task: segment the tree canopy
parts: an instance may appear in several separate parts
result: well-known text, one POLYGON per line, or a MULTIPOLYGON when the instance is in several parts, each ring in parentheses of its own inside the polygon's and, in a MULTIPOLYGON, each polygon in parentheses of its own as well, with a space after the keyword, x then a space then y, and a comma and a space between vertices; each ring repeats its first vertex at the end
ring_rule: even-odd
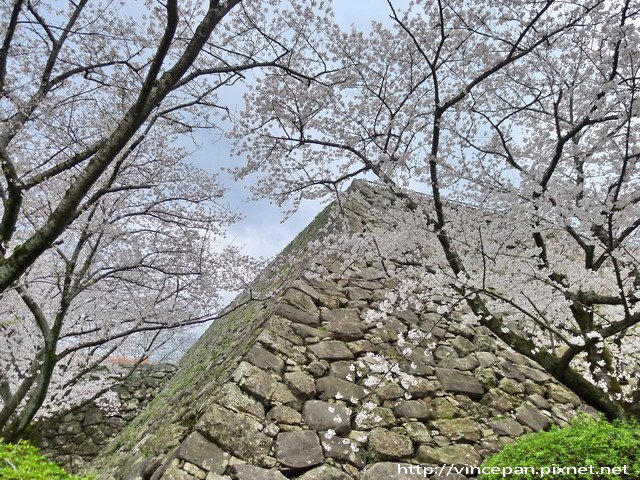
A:
MULTIPOLYGON (((636 2, 483 1, 442 0, 411 3, 405 11, 388 2, 391 27, 375 23, 370 34, 329 25, 311 48, 330 68, 309 83, 274 71, 247 95, 247 107, 233 135, 238 139, 238 151, 249 159, 235 171, 239 178, 258 172, 265 174, 253 192, 294 208, 302 198, 319 198, 339 191, 351 178, 372 176, 391 186, 413 211, 414 219, 395 219, 398 234, 392 238, 418 239, 412 265, 396 276, 422 280, 432 293, 463 301, 472 309, 467 321, 483 324, 519 352, 531 358, 590 403, 613 417, 624 417, 638 409, 638 325, 640 321, 638 255, 638 229, 640 225, 638 107, 640 57, 637 51, 639 10, 636 2), (427 192, 431 200, 425 209, 409 188, 427 192), (426 224, 433 235, 422 233, 426 224)), ((395 246, 381 232, 370 248, 382 256, 393 254, 395 246)))

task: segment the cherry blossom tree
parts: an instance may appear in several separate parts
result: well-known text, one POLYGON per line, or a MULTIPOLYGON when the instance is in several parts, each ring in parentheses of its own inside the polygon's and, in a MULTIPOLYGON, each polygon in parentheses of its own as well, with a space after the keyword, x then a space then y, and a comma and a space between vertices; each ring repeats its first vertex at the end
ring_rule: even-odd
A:
POLYGON ((407 214, 389 220, 383 229, 369 232, 368 249, 383 260, 409 256, 388 274, 399 277, 403 295, 394 294, 393 302, 406 305, 408 290, 451 301, 436 308, 444 315, 465 303, 468 309, 459 320, 484 325, 518 352, 532 359, 587 402, 614 418, 638 413, 640 398, 637 380, 640 312, 638 259, 640 218, 637 163, 639 158, 638 107, 640 57, 637 48, 640 10, 635 2, 578 1, 413 1, 404 12, 388 1, 392 27, 374 22, 371 33, 328 27, 326 37, 313 46, 325 59, 331 70, 314 82, 306 82, 275 71, 247 95, 247 107, 233 133, 247 162, 235 171, 238 178, 261 171, 265 178, 253 188, 256 196, 266 195, 294 209, 302 198, 320 198, 337 192, 354 177, 376 178, 388 185, 406 206, 407 214), (428 192, 427 200, 407 188, 428 192))
POLYGON ((224 203, 224 191, 215 175, 181 162, 186 155, 183 139, 199 129, 217 129, 228 109, 217 97, 219 91, 243 80, 249 71, 275 68, 297 77, 293 65, 325 71, 299 44, 307 44, 328 11, 319 1, 289 2, 246 0, 139 2, 14 0, 1 3, 0 88, 0 146, 2 211, 0 229, 0 436, 11 440, 20 436, 36 415, 47 414, 99 396, 107 385, 86 383, 86 377, 112 353, 134 349, 144 357, 171 340, 175 329, 210 320, 219 308, 219 292, 243 287, 257 265, 223 242, 224 227, 237 218, 224 203))

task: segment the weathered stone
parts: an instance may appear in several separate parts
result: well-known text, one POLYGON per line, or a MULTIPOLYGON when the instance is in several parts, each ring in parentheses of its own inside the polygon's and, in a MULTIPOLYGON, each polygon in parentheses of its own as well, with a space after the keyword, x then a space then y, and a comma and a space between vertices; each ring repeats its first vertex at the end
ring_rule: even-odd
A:
POLYGON ((315 432, 307 430, 303 431, 279 433, 276 442, 276 457, 283 466, 294 469, 305 469, 322 463, 324 458, 322 448, 315 432))
POLYGON ((491 408, 503 413, 513 410, 514 406, 510 396, 506 393, 498 388, 491 389, 483 398, 481 402, 491 408))
POLYGON ((437 448, 426 446, 419 446, 417 453, 417 459, 421 462, 429 464, 465 466, 476 466, 480 465, 482 458, 472 446, 467 444, 456 444, 437 448))
POLYGON ((459 356, 456 351, 453 347, 446 345, 438 345, 434 351, 433 355, 436 361, 441 361, 446 358, 455 358, 459 356))
POLYGON ((416 475, 415 470, 416 466, 406 463, 382 462, 378 462, 368 467, 363 473, 361 479, 364 480, 416 480, 416 475))
POLYGON ((286 319, 276 315, 273 315, 265 325, 265 329, 296 346, 300 346, 304 344, 303 339, 295 333, 295 332, 290 326, 292 322, 286 319))
POLYGON ((330 369, 328 375, 334 377, 343 379, 353 381, 355 377, 355 367, 353 361, 337 361, 330 364, 330 369))
POLYGON ((378 397, 384 400, 394 400, 402 397, 405 393, 404 389, 397 384, 398 383, 390 382, 382 386, 377 388, 375 392, 378 397))
POLYGON ((484 388, 475 378, 470 375, 459 372, 455 370, 437 368, 436 371, 436 376, 442 385, 444 390, 448 392, 459 393, 467 395, 472 398, 480 398, 484 393, 484 388))
POLYGON ((357 310, 353 309, 339 308, 335 309, 331 309, 323 308, 320 312, 320 317, 322 322, 351 323, 360 324, 360 320, 359 315, 357 310))
POLYGON ((432 400, 427 404, 427 408, 429 413, 429 417, 435 419, 448 419, 453 418, 459 415, 458 408, 445 398, 440 397, 432 400))
POLYGON ((199 432, 192 432, 181 444, 176 453, 176 457, 194 464, 203 469, 217 474, 221 474, 225 471, 229 458, 229 454, 207 440, 199 432))
POLYGON ((380 268, 371 267, 367 267, 360 270, 358 274, 363 280, 368 281, 372 281, 386 279, 386 275, 381 265, 378 264, 380 268))
POLYGON ((323 360, 321 361, 315 360, 310 362, 306 369, 312 375, 317 378, 322 377, 326 372, 329 368, 329 364, 323 360))
POLYGON ((320 319, 318 314, 313 314, 284 303, 280 303, 274 311, 274 314, 278 315, 291 321, 308 325, 315 326, 319 325, 320 319))
POLYGON ((310 375, 300 371, 286 373, 284 376, 285 383, 296 397, 304 400, 305 399, 313 398, 316 394, 315 381, 310 375))
POLYGON ((410 383, 406 390, 411 396, 413 398, 418 398, 416 399, 424 398, 428 396, 432 396, 436 392, 440 390, 440 384, 436 381, 427 380, 421 377, 416 377, 413 382, 410 383))
POLYGON ((368 450, 370 454, 379 459, 399 459, 413 454, 413 448, 411 440, 408 437, 394 433, 382 428, 376 428, 370 432, 368 440, 368 450))
POLYGON ((534 394, 527 397, 527 398, 533 405, 540 409, 548 409, 550 408, 550 404, 548 400, 547 400, 539 394, 534 394))
POLYGON ((530 364, 532 361, 525 356, 512 350, 504 350, 501 355, 515 364, 522 366, 530 364))
POLYGON ((341 462, 347 462, 361 469, 366 465, 364 450, 360 449, 359 444, 352 440, 347 438, 343 438, 336 435, 332 435, 328 432, 318 433, 324 452, 325 458, 332 458, 340 461, 341 462))
POLYGON ((541 370, 532 368, 527 366, 520 366, 520 370, 524 375, 527 378, 535 382, 541 383, 547 381, 551 379, 550 375, 541 370))
POLYGON ((214 441, 225 450, 246 461, 260 465, 263 458, 268 455, 271 448, 272 441, 268 436, 261 432, 262 425, 243 414, 238 414, 215 405, 210 405, 207 411, 197 423, 196 428, 214 441))
POLYGON ((239 383, 240 387, 263 402, 269 402, 278 385, 278 381, 272 377, 269 373, 261 369, 247 363, 243 362, 239 367, 235 376, 241 376, 239 383))
POLYGON ((584 404, 581 404, 577 409, 578 412, 582 412, 587 414, 589 415, 595 419, 599 419, 601 414, 594 408, 588 405, 584 404))
POLYGON ((479 367, 480 365, 478 361, 474 355, 468 355, 468 356, 460 358, 447 357, 438 363, 438 367, 441 368, 452 369, 464 371, 471 371, 479 367))
POLYGON ((359 400, 365 396, 365 392, 364 388, 351 382, 333 377, 324 377, 317 380, 316 385, 317 391, 322 394, 321 398, 336 398, 337 395, 340 398, 350 399, 353 398, 359 400))
POLYGON ((278 335, 271 331, 265 329, 260 334, 256 340, 263 345, 269 350, 281 354, 285 359, 289 359, 299 364, 304 364, 307 360, 305 355, 296 349, 294 344, 290 341, 278 335))
POLYGON ((354 358, 353 354, 343 342, 335 340, 325 340, 310 346, 308 348, 318 359, 335 360, 349 360, 354 358))
POLYGON ((473 342, 477 349, 477 350, 487 352, 495 352, 496 348, 496 341, 488 335, 479 334, 475 338, 473 342))
POLYGON ((528 403, 525 403, 516 409, 516 419, 522 424, 527 426, 536 432, 546 430, 550 425, 550 419, 541 413, 532 405, 528 403))
POLYGON ((239 412, 249 413, 259 418, 264 418, 265 414, 264 406, 256 400, 245 395, 237 385, 233 383, 226 383, 217 394, 215 398, 218 403, 226 407, 239 412))
POLYGON ((479 368, 474 371, 474 375, 487 391, 498 386, 498 381, 493 370, 490 368, 479 368))
POLYGON ((320 465, 320 466, 308 471, 303 475, 297 478, 299 480, 353 480, 353 478, 342 471, 330 465, 320 465))
POLYGON ((285 366, 285 362, 278 356, 270 352, 259 345, 254 345, 245 357, 246 361, 255 366, 264 369, 268 369, 280 375, 284 372, 285 366))
POLYGON ((466 356, 475 351, 477 347, 473 343, 466 338, 462 336, 457 336, 449 341, 449 344, 457 351, 460 356, 466 356))
POLYGON ((511 418, 507 418, 488 423, 489 425, 494 431, 498 435, 504 435, 513 437, 517 437, 523 434, 524 430, 521 424, 511 418))
POLYGON ((302 422, 302 417, 300 413, 292 408, 285 405, 275 405, 267 415, 267 419, 274 422, 279 423, 290 425, 298 425, 302 422))
POLYGON ((374 353, 378 351, 378 347, 372 343, 368 340, 358 340, 356 341, 347 343, 348 348, 351 350, 354 355, 359 355, 365 353, 372 352, 374 353))
POLYGON ((307 472, 298 478, 298 480, 353 480, 353 477, 350 476, 338 469, 329 465, 322 465, 307 472))
POLYGON ((290 288, 286 290, 283 296, 283 300, 293 306, 303 311, 307 312, 311 314, 318 314, 318 309, 313 301, 312 297, 300 290, 296 288, 290 288))
POLYGON ((301 402, 293 394, 286 385, 282 383, 278 383, 274 392, 272 396, 272 401, 275 403, 280 403, 293 406, 291 408, 298 408, 301 402))
POLYGON ((304 403, 303 412, 303 417, 306 424, 312 430, 324 431, 327 430, 333 430, 339 433, 344 433, 348 431, 351 423, 351 416, 346 407, 342 404, 332 403, 316 400, 310 400, 304 403))
POLYGON ((532 395, 536 394, 542 396, 544 396, 546 392, 545 384, 539 384, 529 380, 524 381, 525 393, 528 395, 532 395))
POLYGON ((292 323, 291 326, 292 330, 294 330, 296 334, 305 339, 311 337, 316 337, 321 339, 330 337, 331 335, 329 332, 313 327, 307 325, 296 323, 292 323))
POLYGON ((421 422, 408 422, 403 424, 405 430, 413 442, 422 443, 420 444, 430 443, 432 440, 429 429, 421 422))
POLYGON ((429 418, 429 410, 427 406, 424 401, 418 400, 413 400, 407 401, 401 400, 395 405, 394 412, 397 417, 403 417, 408 419, 413 418, 420 420, 425 420, 429 418))
POLYGON ((482 437, 482 430, 479 424, 475 420, 468 418, 457 418, 455 419, 450 419, 436 420, 432 422, 432 426, 440 431, 441 435, 442 435, 453 441, 464 440, 474 442, 480 440, 482 437))
POLYGON ((89 410, 82 423, 82 426, 85 427, 102 424, 103 419, 103 415, 102 411, 96 408, 92 408, 94 409, 89 410))
POLYGON ((355 424, 358 429, 365 430, 370 430, 379 427, 389 428, 396 425, 396 420, 392 410, 384 407, 376 407, 369 412, 356 415, 355 420, 355 424))
MULTIPOLYGON (((133 480, 149 478, 158 471, 158 477, 165 472, 161 469, 163 462, 163 457, 152 457, 150 458, 144 458, 137 461, 125 470, 128 474, 123 480, 133 480)), ((175 457, 171 457, 171 461, 175 459, 175 457)))
POLYGON ((177 464, 172 464, 165 470, 163 474, 159 479, 160 480, 198 480, 194 476, 180 469, 177 464))
POLYGON ((363 289, 359 287, 348 287, 345 289, 349 300, 353 301, 370 300, 371 298, 371 292, 367 290, 363 289))
POLYGON ((522 373, 516 365, 510 362, 505 360, 501 360, 498 364, 499 368, 499 372, 508 379, 512 379, 518 382, 522 382, 526 379, 522 373))
POLYGON ((433 366, 435 362, 432 353, 420 347, 414 347, 412 352, 403 363, 403 370, 412 375, 419 375, 424 376, 433 374, 433 366))
POLYGON ((485 368, 493 365, 498 362, 498 358, 494 354, 489 352, 480 351, 475 353, 481 368, 482 367, 485 368))
POLYGON ((341 340, 352 341, 362 339, 364 335, 360 322, 339 321, 335 320, 325 324, 327 331, 333 333, 334 337, 341 340))
POLYGON ((524 385, 519 381, 514 380, 509 378, 503 378, 498 382, 498 387, 505 392, 514 395, 520 395, 524 394, 525 390, 524 385))
POLYGON ((580 405, 581 402, 578 396, 563 386, 556 384, 551 384, 547 386, 547 394, 548 398, 556 402, 561 403, 567 403, 576 406, 580 405))
POLYGON ((247 464, 234 464, 229 469, 234 479, 239 480, 287 480, 285 476, 276 469, 266 469, 247 464))
POLYGON ((195 465, 189 462, 185 462, 182 466, 182 469, 194 477, 199 480, 204 480, 207 474, 208 473, 195 465))

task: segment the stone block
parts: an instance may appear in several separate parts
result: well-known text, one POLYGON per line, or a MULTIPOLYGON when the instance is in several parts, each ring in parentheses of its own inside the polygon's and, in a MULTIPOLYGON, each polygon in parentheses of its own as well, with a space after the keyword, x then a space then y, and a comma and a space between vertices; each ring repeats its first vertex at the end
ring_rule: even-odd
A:
POLYGON ((312 430, 322 431, 333 430, 339 433, 345 433, 349 430, 351 421, 351 414, 343 404, 332 403, 316 400, 310 400, 304 404, 302 417, 307 426, 312 430))
POLYGON ((285 468, 296 469, 305 469, 322 463, 324 459, 322 447, 320 445, 319 440, 315 432, 308 430, 304 431, 278 433, 276 443, 276 458, 285 468))
POLYGON ((448 392, 464 394, 472 398, 480 398, 484 393, 484 387, 472 376, 455 370, 438 368, 436 371, 436 376, 442 385, 444 390, 448 392))
POLYGON ((368 452, 375 458, 392 460, 407 457, 413 454, 413 448, 411 440, 407 437, 381 428, 376 428, 370 432, 368 440, 368 452))

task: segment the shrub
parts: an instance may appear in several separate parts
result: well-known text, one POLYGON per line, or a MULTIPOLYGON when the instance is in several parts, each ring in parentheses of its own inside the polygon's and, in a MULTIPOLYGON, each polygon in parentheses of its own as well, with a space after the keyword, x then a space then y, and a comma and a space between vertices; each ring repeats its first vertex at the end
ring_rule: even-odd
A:
MULTIPOLYGON (((507 478, 517 478, 521 480, 537 480, 541 477, 540 472, 542 467, 587 467, 592 466, 596 474, 588 473, 581 474, 574 471, 546 474, 544 478, 550 480, 576 480, 580 479, 617 480, 640 479, 640 424, 633 422, 624 422, 616 421, 611 423, 603 419, 596 420, 584 415, 564 428, 554 427, 550 431, 531 434, 525 436, 502 450, 485 461, 482 467, 534 467, 537 473, 508 476, 507 478), (600 467, 626 467, 626 473, 618 474, 607 471, 601 472, 600 467)), ((486 474, 479 476, 480 480, 490 480, 504 478, 502 474, 486 474)))
POLYGON ((46 461, 44 457, 40 455, 35 447, 25 442, 20 442, 17 444, 7 444, 0 442, 0 480, 88 480, 68 473, 59 466, 54 463, 46 461))

